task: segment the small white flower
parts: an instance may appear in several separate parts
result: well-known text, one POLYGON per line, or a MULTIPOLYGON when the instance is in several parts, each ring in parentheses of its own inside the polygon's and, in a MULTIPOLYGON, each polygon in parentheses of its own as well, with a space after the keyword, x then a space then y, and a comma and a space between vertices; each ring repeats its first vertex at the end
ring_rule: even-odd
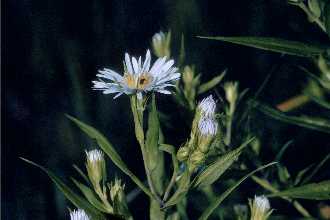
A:
POLYGON ((202 117, 199 122, 198 124, 198 128, 201 135, 204 136, 212 136, 216 135, 218 127, 218 123, 212 118, 206 118, 202 117))
POLYGON ((213 117, 215 113, 216 108, 216 104, 215 100, 214 100, 212 95, 211 95, 206 98, 205 98, 199 103, 198 107, 200 110, 203 116, 208 117, 213 117))
POLYGON ((95 150, 86 151, 86 155, 87 159, 88 162, 93 163, 97 162, 102 161, 104 160, 104 156, 102 151, 97 149, 93 149, 95 150))
POLYGON ((270 207, 270 205, 269 201, 266 197, 262 195, 263 196, 255 196, 255 200, 254 200, 257 207, 260 211, 265 212, 269 211, 270 207))
POLYGON ((97 149, 93 149, 95 150, 87 151, 86 152, 86 167, 88 175, 89 178, 94 186, 97 186, 99 183, 104 177, 103 175, 105 171, 105 163, 104 156, 102 151, 97 149))
POLYGON ((250 199, 249 203, 251 211, 251 220, 267 220, 270 215, 272 212, 269 201, 266 197, 262 195, 263 196, 255 196, 254 200, 252 202, 250 199))
POLYGON ((99 75, 97 73, 98 81, 93 81, 93 90, 101 90, 104 94, 108 94, 117 93, 114 99, 123 94, 131 95, 136 93, 138 98, 142 98, 142 93, 153 91, 165 94, 172 94, 167 88, 175 86, 174 82, 180 78, 180 73, 178 73, 178 68, 174 67, 174 60, 170 60, 166 61, 166 57, 158 58, 151 67, 151 55, 149 50, 147 50, 146 55, 144 62, 142 62, 142 58, 140 56, 138 59, 134 57, 130 57, 127 53, 125 54, 124 69, 124 74, 122 75, 112 70, 108 69, 99 70, 99 75))
POLYGON ((71 212, 70 213, 70 219, 73 220, 90 220, 90 219, 87 214, 86 214, 84 210, 80 209, 76 209, 78 210, 75 210, 71 212))

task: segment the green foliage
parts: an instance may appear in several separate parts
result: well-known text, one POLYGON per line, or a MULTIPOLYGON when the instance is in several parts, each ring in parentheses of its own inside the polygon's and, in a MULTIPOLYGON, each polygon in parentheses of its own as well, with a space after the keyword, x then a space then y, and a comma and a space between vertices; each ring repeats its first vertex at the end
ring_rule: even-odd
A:
POLYGON ((256 103, 255 107, 260 111, 265 114, 275 119, 288 123, 315 130, 320 131, 327 133, 330 133, 330 121, 326 119, 322 118, 318 118, 303 116, 297 117, 299 116, 289 116, 284 113, 280 111, 267 106, 260 103, 256 103))
POLYGON ((212 89, 220 83, 224 77, 226 73, 226 70, 224 71, 219 75, 215 77, 209 81, 200 85, 198 89, 198 94, 202 94, 210 90, 211 89, 212 89))
POLYGON ((75 193, 65 184, 60 180, 57 176, 47 169, 35 163, 24 158, 20 158, 24 161, 30 164, 39 168, 48 175, 58 188, 69 201, 78 208, 80 208, 84 210, 95 219, 105 220, 106 219, 104 215, 96 209, 84 199, 75 193))
POLYGON ((223 201, 225 199, 243 182, 247 179, 253 175, 257 172, 275 164, 277 163, 275 162, 273 162, 260 167, 249 173, 235 183, 233 186, 229 188, 212 202, 209 207, 205 210, 199 218, 199 220, 207 220, 210 216, 215 210, 223 201))
POLYGON ((198 187, 201 188, 212 184, 217 180, 218 180, 223 173, 237 160, 242 151, 248 144, 252 142, 254 138, 251 138, 243 143, 240 147, 225 154, 220 157, 214 162, 208 166, 197 176, 193 182, 194 182, 194 187, 198 187))
POLYGON ((326 4, 324 9, 325 25, 328 36, 330 37, 330 2, 328 1, 324 4, 326 4))
POLYGON ((102 202, 98 200, 95 194, 92 189, 88 187, 80 182, 73 178, 72 179, 72 180, 74 183, 80 190, 85 197, 89 202, 91 204, 97 209, 102 212, 108 213, 112 213, 113 212, 112 208, 111 210, 108 210, 102 202))
POLYGON ((265 37, 221 37, 223 36, 215 37, 210 37, 198 36, 201 38, 213 40, 217 40, 241 45, 248 46, 269 51, 281 53, 291 55, 307 57, 315 57, 325 52, 327 48, 319 46, 309 44, 296 41, 291 41, 282 39, 265 37))
POLYGON ((127 166, 113 147, 103 135, 98 131, 94 128, 86 124, 71 116, 67 115, 67 117, 71 120, 83 131, 91 138, 95 139, 100 147, 109 157, 119 169, 120 169, 134 181, 141 189, 144 192, 151 197, 152 197, 152 195, 148 188, 146 188, 142 182, 129 170, 127 166))
POLYGON ((269 195, 269 197, 279 197, 277 196, 283 197, 296 198, 314 200, 326 200, 330 199, 330 181, 323 181, 323 182, 307 184, 302 186, 292 188, 269 195))

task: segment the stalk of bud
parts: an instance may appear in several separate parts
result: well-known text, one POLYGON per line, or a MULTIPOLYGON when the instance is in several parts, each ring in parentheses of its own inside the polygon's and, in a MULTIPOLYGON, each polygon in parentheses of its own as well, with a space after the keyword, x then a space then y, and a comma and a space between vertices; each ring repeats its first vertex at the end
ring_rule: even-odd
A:
POLYGON ((265 196, 255 196, 254 200, 253 201, 249 200, 249 204, 251 212, 251 220, 267 220, 269 216, 270 216, 272 212, 269 201, 265 196))
POLYGON ((156 56, 160 58, 161 57, 165 57, 169 58, 171 54, 170 46, 171 40, 171 32, 163 33, 165 32, 160 31, 160 32, 155 34, 152 38, 152 44, 153 50, 156 56))

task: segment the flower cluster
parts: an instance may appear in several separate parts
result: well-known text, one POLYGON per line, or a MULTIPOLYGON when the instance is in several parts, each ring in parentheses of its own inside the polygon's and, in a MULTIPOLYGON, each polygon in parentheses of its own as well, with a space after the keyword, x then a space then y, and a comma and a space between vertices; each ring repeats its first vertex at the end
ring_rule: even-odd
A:
POLYGON ((168 87, 173 87, 175 82, 180 78, 180 73, 178 72, 178 68, 174 67, 174 60, 169 60, 165 57, 159 58, 151 65, 151 55, 148 49, 144 60, 143 62, 141 56, 140 58, 132 57, 126 53, 124 63, 124 70, 122 75, 110 69, 99 70, 99 74, 97 74, 98 80, 93 81, 93 89, 103 91, 104 94, 110 94, 117 93, 114 98, 116 98, 123 94, 131 95, 135 93, 140 100, 143 94, 148 92, 153 91, 165 94, 171 94, 168 87))
POLYGON ((198 105, 196 111, 195 117, 193 121, 190 140, 182 147, 178 150, 177 154, 178 160, 183 161, 189 160, 189 164, 193 170, 197 166, 203 163, 210 148, 217 134, 218 130, 218 123, 215 118, 216 107, 216 103, 212 95, 202 100, 198 105))

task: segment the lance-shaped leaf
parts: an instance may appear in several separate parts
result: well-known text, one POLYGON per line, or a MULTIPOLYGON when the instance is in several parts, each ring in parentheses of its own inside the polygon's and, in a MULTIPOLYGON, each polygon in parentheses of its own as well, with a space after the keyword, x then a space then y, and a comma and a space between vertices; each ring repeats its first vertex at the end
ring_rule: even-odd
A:
POLYGON ((129 170, 127 166, 113 147, 105 137, 105 136, 98 131, 94 128, 86 124, 71 116, 67 115, 67 117, 71 120, 83 131, 87 134, 90 138, 95 139, 99 146, 110 158, 116 166, 132 179, 132 181, 136 183, 148 196, 153 197, 151 193, 147 187, 129 170))
POLYGON ((221 82, 225 75, 227 70, 224 70, 220 75, 215 77, 209 81, 205 83, 200 85, 198 89, 198 94, 201 94, 208 91, 209 90, 213 88, 221 82))
POLYGON ((223 200, 229 196, 239 185, 251 176, 257 172, 270 166, 276 164, 276 162, 271 162, 273 163, 270 163, 260 167, 253 171, 248 174, 235 183, 233 186, 228 189, 218 197, 211 203, 209 207, 207 207, 200 217, 199 220, 207 220, 216 208, 221 204, 223 200))
POLYGON ((194 187, 204 187, 213 184, 216 180, 220 178, 220 177, 238 158, 242 151, 254 138, 251 138, 243 143, 240 147, 225 154, 204 169, 194 180, 194 187))
POLYGON ((159 123, 158 114, 156 106, 155 96, 153 93, 152 98, 151 107, 149 112, 148 123, 148 128, 146 136, 146 143, 147 161, 148 167, 151 173, 151 178, 155 186, 157 193, 162 194, 163 192, 164 165, 164 158, 163 152, 159 150, 160 125, 159 123))
POLYGON ((71 178, 74 183, 80 190, 85 197, 89 202, 91 204, 97 209, 102 212, 109 213, 113 213, 113 208, 111 207, 105 207, 105 205, 98 199, 97 198, 95 194, 91 188, 90 188, 78 181, 73 178, 71 178))
POLYGON ((281 121, 284 122, 297 125, 303 127, 320 131, 327 133, 330 133, 330 121, 325 119, 318 118, 314 118, 303 116, 305 117, 299 116, 301 117, 295 116, 289 116, 284 113, 280 111, 267 106, 259 103, 255 104, 256 109, 257 109, 263 113, 271 117, 281 121))
POLYGON ((31 161, 24 158, 20 158, 24 161, 39 168, 48 175, 58 188, 70 202, 78 208, 85 210, 89 215, 98 220, 104 220, 106 219, 104 215, 100 212, 98 211, 90 204, 84 199, 80 196, 75 193, 54 174, 50 171, 42 166, 39 165, 31 161))
POLYGON ((291 55, 307 57, 314 57, 319 55, 324 52, 328 48, 324 48, 319 46, 296 41, 292 41, 283 39, 266 37, 253 37, 249 36, 241 37, 225 37, 221 36, 217 37, 213 37, 197 36, 200 38, 208 39, 212 40, 216 40, 252 47, 269 51, 281 53, 291 55))
POLYGON ((321 200, 326 200, 330 199, 330 180, 323 181, 323 182, 307 184, 302 186, 296 187, 282 191, 269 195, 269 197, 287 197, 297 199, 321 200))
POLYGON ((326 4, 323 11, 324 12, 325 24, 326 30, 329 37, 330 37, 330 1, 326 1, 326 3, 324 4, 326 4))

